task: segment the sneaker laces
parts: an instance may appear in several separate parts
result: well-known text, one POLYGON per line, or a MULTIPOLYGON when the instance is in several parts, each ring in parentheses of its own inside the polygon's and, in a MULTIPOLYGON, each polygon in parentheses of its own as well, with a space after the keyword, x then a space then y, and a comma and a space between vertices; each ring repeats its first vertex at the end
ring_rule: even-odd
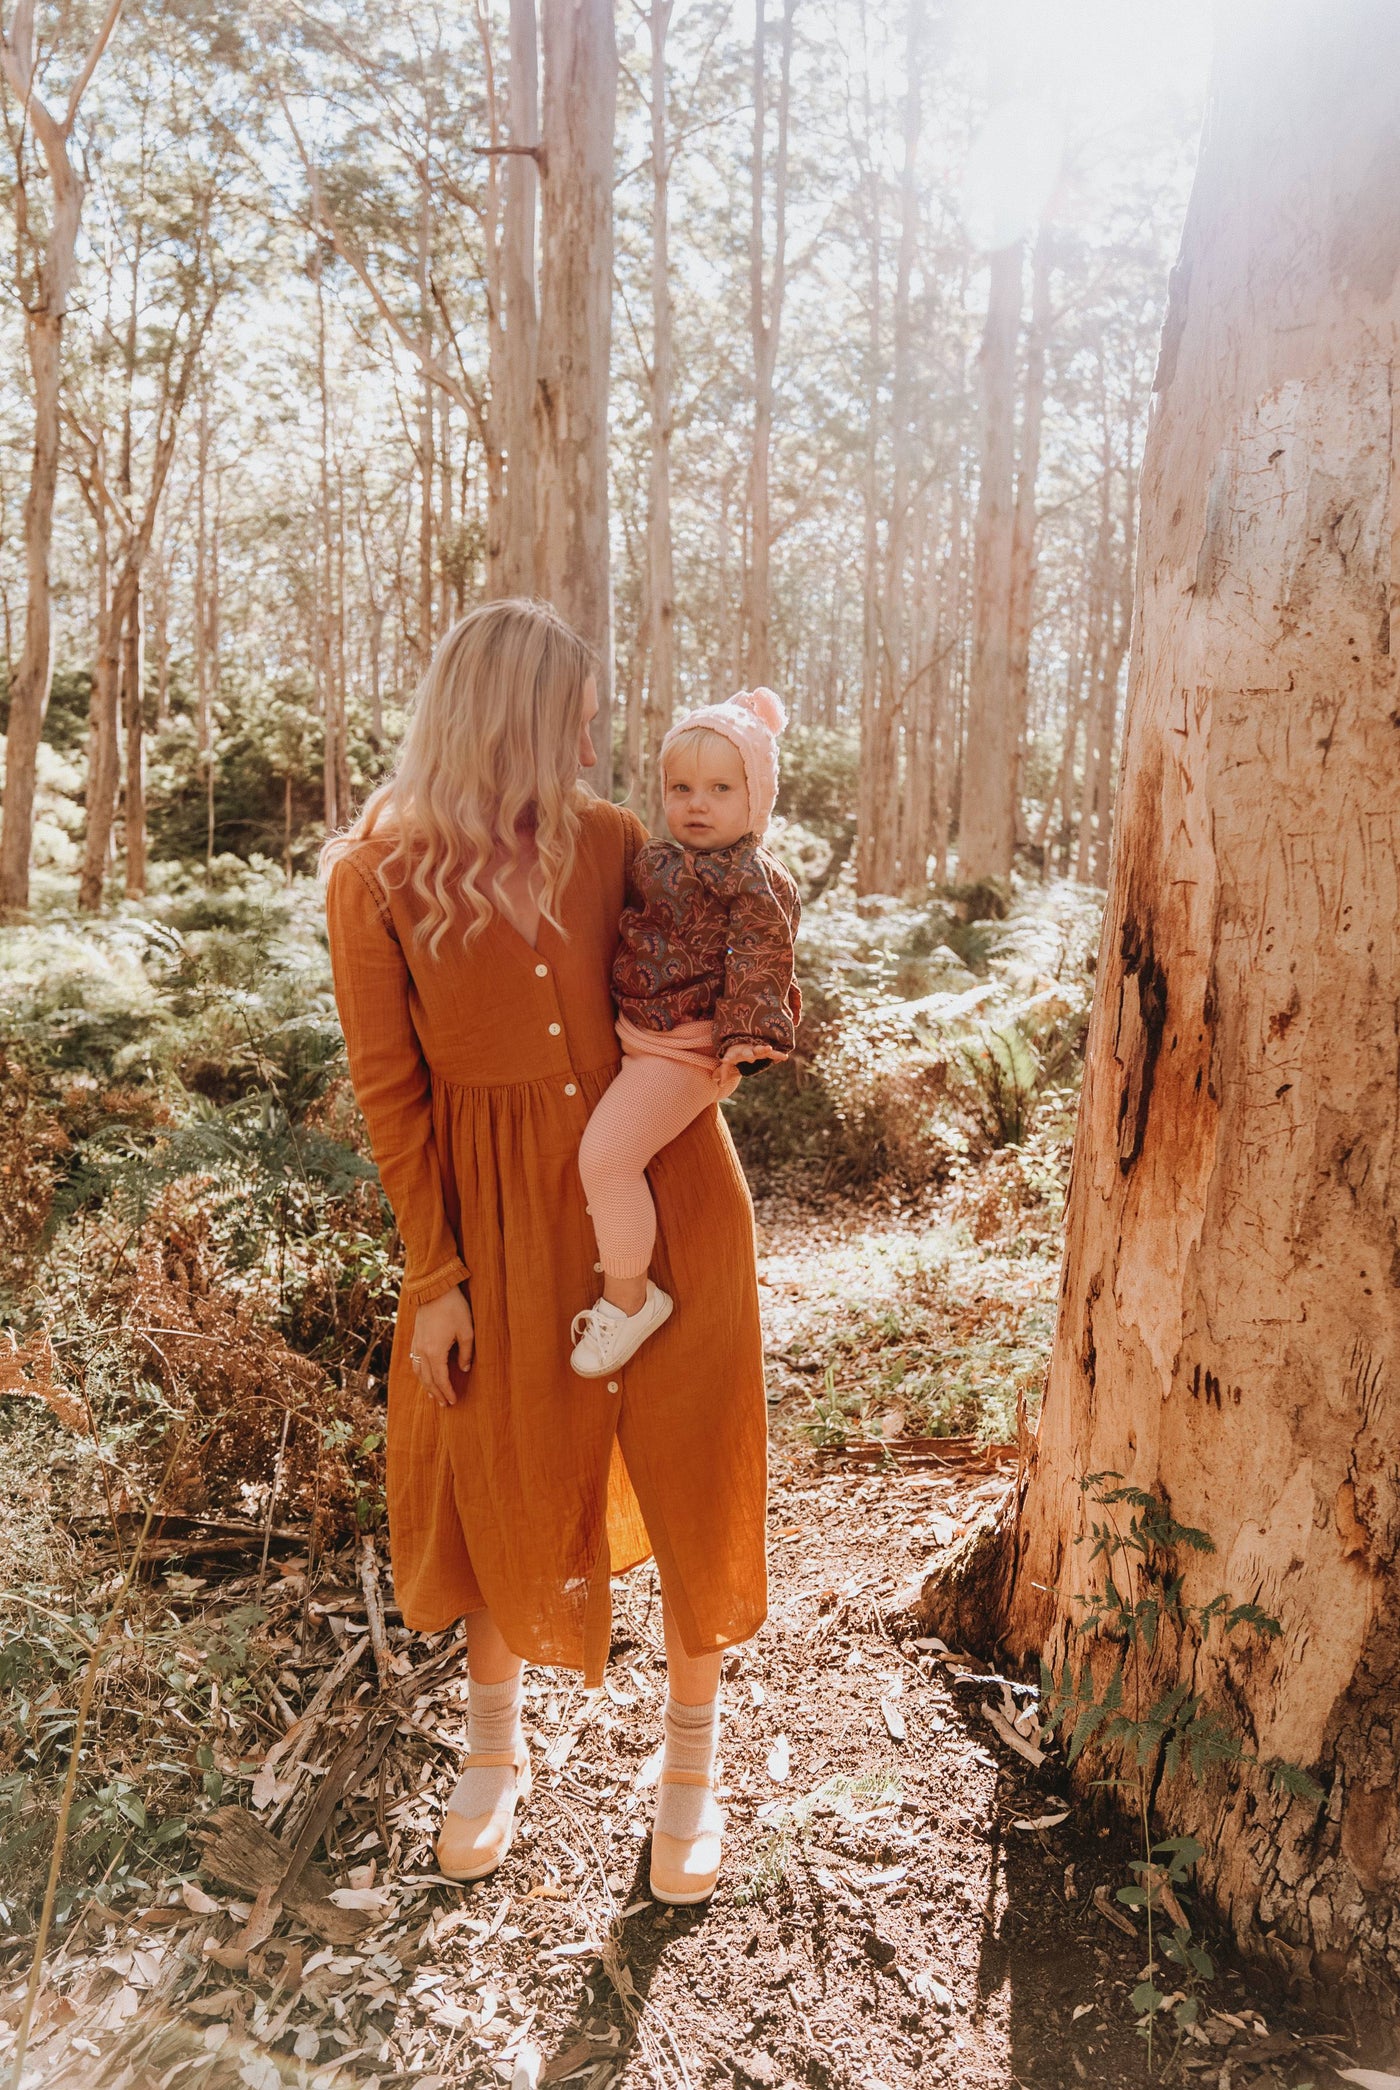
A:
POLYGON ((605 1302, 601 1300, 576 1314, 571 1325, 571 1338, 576 1344, 587 1332, 602 1342, 609 1329, 609 1321, 601 1315, 600 1308, 605 1302))

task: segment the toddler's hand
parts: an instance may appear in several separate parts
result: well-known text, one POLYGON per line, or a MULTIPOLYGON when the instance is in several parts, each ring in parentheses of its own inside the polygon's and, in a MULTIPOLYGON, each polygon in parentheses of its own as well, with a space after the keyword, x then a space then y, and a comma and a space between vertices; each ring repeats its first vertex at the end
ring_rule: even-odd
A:
POLYGON ((451 1350, 456 1346, 460 1371, 464 1373, 470 1368, 474 1346, 474 1324, 469 1300, 460 1286, 455 1286, 437 1298, 418 1307, 413 1322, 410 1358, 416 1377, 426 1393, 440 1406, 452 1407, 458 1398, 451 1380, 448 1361, 451 1350))
POLYGON ((764 1060, 781 1063, 791 1056, 762 1041, 735 1040, 727 1047, 721 1057, 721 1064, 734 1064, 764 1060))

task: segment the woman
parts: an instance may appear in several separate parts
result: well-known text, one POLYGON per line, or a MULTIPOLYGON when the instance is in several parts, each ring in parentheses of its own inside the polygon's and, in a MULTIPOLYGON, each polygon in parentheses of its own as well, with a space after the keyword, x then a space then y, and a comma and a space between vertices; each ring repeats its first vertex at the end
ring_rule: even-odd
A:
POLYGON ((336 990, 354 1087, 405 1247, 405 1279, 389 1374, 388 1505, 396 1594, 407 1625, 434 1633, 465 1614, 469 1673, 468 1756, 437 1845, 441 1869, 462 1880, 482 1877, 504 1858, 531 1775, 521 1723, 522 1660, 581 1668, 589 1686, 601 1682, 610 1636, 610 1579, 654 1553, 660 1571, 669 1687, 650 1876, 657 1899, 703 1901, 719 1872, 722 1819, 713 1797, 721 1650, 750 1637, 765 1617, 766 1430, 751 1203, 729 1136, 713 1106, 657 1156, 649 1173, 658 1213, 657 1282, 685 1304, 637 1357, 608 1380, 584 1381, 569 1370, 567 1327, 598 1295, 596 1248, 576 1164, 581 1133, 619 1061, 609 981, 629 866, 646 833, 630 812, 593 798, 577 780, 596 760, 589 733, 599 705, 589 650, 546 605, 508 600, 474 610, 443 638, 422 684, 396 769, 348 832, 328 845, 327 914, 336 990))

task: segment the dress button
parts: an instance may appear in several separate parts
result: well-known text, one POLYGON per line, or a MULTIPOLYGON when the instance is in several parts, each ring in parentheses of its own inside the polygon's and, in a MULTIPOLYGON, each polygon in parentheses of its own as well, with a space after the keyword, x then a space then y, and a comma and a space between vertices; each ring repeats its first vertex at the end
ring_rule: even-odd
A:
POLYGON ((596 1274, 602 1274, 603 1267, 600 1262, 595 1262, 593 1269, 596 1274))
POLYGON ((548 1029, 551 1036, 560 1036, 562 1027, 557 1021, 549 1025, 548 1029))
POLYGON ((607 1390, 611 1393, 615 1393, 619 1391, 619 1382, 614 1380, 608 1382, 607 1390))
POLYGON ((564 1095, 572 1097, 578 1092, 575 1084, 571 1082, 564 1085, 564 1095))
POLYGON ((548 966, 540 962, 535 968, 536 977, 546 977, 548 973, 548 966))

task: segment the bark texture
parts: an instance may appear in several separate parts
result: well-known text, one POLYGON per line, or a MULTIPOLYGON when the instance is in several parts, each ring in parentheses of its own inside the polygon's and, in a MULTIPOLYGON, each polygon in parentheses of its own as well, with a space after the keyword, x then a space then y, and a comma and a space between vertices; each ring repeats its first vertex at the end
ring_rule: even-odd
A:
POLYGON ((606 794, 610 777, 612 645, 607 448, 611 335, 614 148, 617 53, 611 0, 545 0, 540 14, 544 61, 541 279, 536 396, 536 584, 599 656, 598 787, 606 794))
POLYGON ((1177 1519, 1211 1533, 1218 1553, 1188 1569, 1188 1599, 1224 1589, 1281 1620, 1277 1642, 1195 1660, 1194 1685, 1233 1710, 1257 1755, 1308 1766, 1329 1796, 1324 1810, 1281 1796, 1256 1769, 1202 1790, 1186 1781, 1158 1791, 1165 1821, 1201 1835, 1205 1878, 1242 1941, 1302 1975, 1392 1985, 1400 1969, 1400 1311, 1400 873, 1400 696, 1390 641, 1400 556, 1400 129, 1394 120, 1400 17, 1388 0, 1237 0, 1224 13, 1206 134, 1164 331, 1144 472, 1134 640, 1118 823, 1067 1226, 1059 1324, 1004 1624, 1011 1646, 1055 1658, 1066 1647, 1071 1593, 1089 1587, 1079 1475, 1109 1468, 1167 1496, 1177 1519))

